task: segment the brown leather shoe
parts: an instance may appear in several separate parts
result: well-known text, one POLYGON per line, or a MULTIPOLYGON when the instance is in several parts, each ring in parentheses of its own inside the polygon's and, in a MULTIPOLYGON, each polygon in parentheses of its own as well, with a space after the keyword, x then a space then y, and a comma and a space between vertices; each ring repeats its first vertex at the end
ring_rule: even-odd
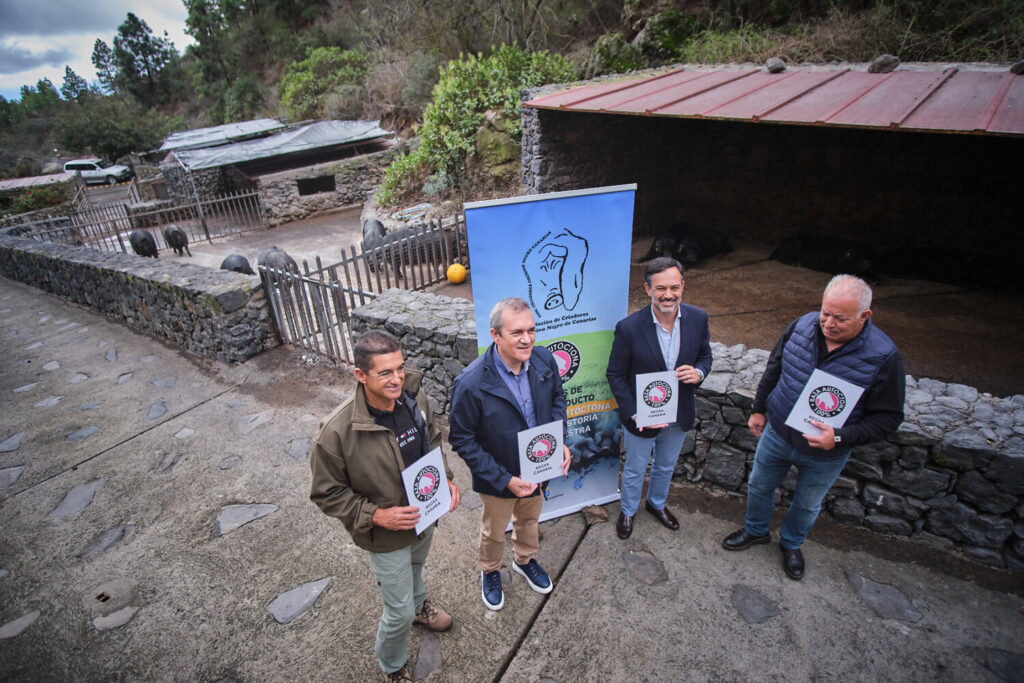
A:
POLYGON ((425 599, 421 609, 414 617, 414 623, 423 626, 429 630, 435 632, 443 632, 448 630, 452 627, 453 621, 452 617, 443 610, 434 606, 430 603, 429 599, 425 599))
POLYGON ((663 524, 663 525, 672 530, 678 530, 679 526, 678 521, 672 513, 668 510, 667 506, 661 510, 655 510, 648 500, 645 504, 646 509, 663 524))
POLYGON ((384 682, 411 682, 415 680, 408 668, 408 663, 404 665, 397 671, 390 673, 391 674, 382 672, 384 677, 384 682))
POLYGON ((617 534, 619 538, 624 540, 629 538, 633 529, 633 517, 625 515, 621 512, 616 527, 617 534))

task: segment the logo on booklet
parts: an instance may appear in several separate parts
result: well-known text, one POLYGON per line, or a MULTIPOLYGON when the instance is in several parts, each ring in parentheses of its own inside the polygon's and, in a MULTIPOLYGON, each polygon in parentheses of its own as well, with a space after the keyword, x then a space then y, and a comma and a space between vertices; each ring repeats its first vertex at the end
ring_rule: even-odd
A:
POLYGON ((533 438, 529 443, 527 447, 527 459, 534 463, 541 463, 547 460, 552 456, 556 442, 555 436, 548 434, 540 434, 533 438))
POLYGON ((846 406, 846 398, 841 390, 833 386, 826 385, 814 389, 810 394, 808 399, 810 408, 815 414, 821 417, 831 418, 843 412, 846 406))
POLYGON ((414 481, 414 495, 420 502, 424 502, 428 501, 434 497, 437 491, 439 483, 441 479, 440 473, 436 467, 428 465, 420 470, 417 474, 414 481))
POLYGON ((660 407, 666 404, 672 397, 672 390, 669 384, 661 380, 657 380, 647 385, 643 392, 642 398, 646 405, 653 408, 660 407))

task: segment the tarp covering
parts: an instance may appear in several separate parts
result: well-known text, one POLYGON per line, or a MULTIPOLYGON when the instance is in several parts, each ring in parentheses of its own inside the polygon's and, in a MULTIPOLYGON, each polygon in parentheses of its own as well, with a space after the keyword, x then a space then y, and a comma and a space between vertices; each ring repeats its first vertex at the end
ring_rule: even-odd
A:
POLYGON ((265 118, 255 120, 226 124, 218 126, 173 133, 164 142, 159 151, 166 152, 179 149, 197 149, 228 144, 233 142, 264 135, 284 129, 288 126, 274 119, 265 118))
POLYGON ((380 128, 377 121, 320 121, 263 138, 203 149, 185 149, 173 151, 174 156, 190 171, 219 167, 313 150, 321 149, 390 136, 390 132, 380 128))
POLYGON ((522 105, 527 107, 584 112, 798 124, 983 134, 1024 135, 1024 76, 1014 75, 1006 66, 907 64, 890 73, 868 73, 865 65, 817 67, 790 67, 776 75, 757 67, 687 67, 640 78, 608 80, 539 97, 522 105))

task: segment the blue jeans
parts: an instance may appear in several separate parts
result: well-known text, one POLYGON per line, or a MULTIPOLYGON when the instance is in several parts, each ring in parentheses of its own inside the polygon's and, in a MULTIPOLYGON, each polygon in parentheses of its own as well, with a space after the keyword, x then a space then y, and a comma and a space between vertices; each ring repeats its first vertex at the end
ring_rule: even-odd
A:
POLYGON ((623 429, 626 458, 621 477, 621 512, 629 517, 635 515, 639 506, 646 469, 653 453, 647 496, 647 500, 654 509, 660 510, 664 508, 675 466, 687 433, 678 424, 674 423, 664 428, 653 438, 644 438, 634 435, 627 430, 623 429))
POLYGON ((426 596, 426 591, 421 572, 430 547, 435 527, 431 524, 413 544, 391 552, 379 553, 370 552, 371 563, 383 603, 383 610, 376 636, 375 649, 381 669, 386 673, 392 673, 400 669, 407 661, 407 644, 413 621, 426 596))
POLYGON ((823 458, 810 456, 798 451, 773 430, 770 423, 766 424, 755 453, 754 462, 748 482, 748 495, 745 522, 746 531, 753 536, 763 536, 769 533, 774 500, 774 491, 786 477, 791 466, 798 467, 798 477, 793 500, 784 518, 780 531, 780 546, 786 549, 798 549, 802 545, 820 512, 822 501, 839 476, 850 456, 849 450, 834 457, 823 458))

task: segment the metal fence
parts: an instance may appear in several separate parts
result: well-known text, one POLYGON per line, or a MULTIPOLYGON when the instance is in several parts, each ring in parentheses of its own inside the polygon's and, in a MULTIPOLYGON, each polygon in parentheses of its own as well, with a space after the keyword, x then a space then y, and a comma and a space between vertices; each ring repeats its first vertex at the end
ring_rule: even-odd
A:
POLYGON ((352 246, 339 262, 324 266, 318 256, 313 269, 305 260, 298 272, 258 266, 281 341, 326 356, 335 361, 351 363, 351 331, 348 324, 351 310, 368 302, 388 288, 422 290, 445 279, 448 266, 454 263, 469 264, 464 220, 461 216, 444 222, 434 221, 409 230, 401 239, 365 252, 352 246))
POLYGON ((152 234, 159 248, 168 249, 162 230, 165 225, 175 224, 187 233, 190 243, 266 228, 266 221, 259 195, 254 192, 236 192, 210 198, 191 204, 158 207, 142 210, 120 202, 91 205, 86 201, 74 201, 75 210, 66 218, 54 219, 18 226, 17 234, 37 240, 86 246, 99 250, 129 253, 131 249, 128 238, 130 231, 143 228, 152 234))

